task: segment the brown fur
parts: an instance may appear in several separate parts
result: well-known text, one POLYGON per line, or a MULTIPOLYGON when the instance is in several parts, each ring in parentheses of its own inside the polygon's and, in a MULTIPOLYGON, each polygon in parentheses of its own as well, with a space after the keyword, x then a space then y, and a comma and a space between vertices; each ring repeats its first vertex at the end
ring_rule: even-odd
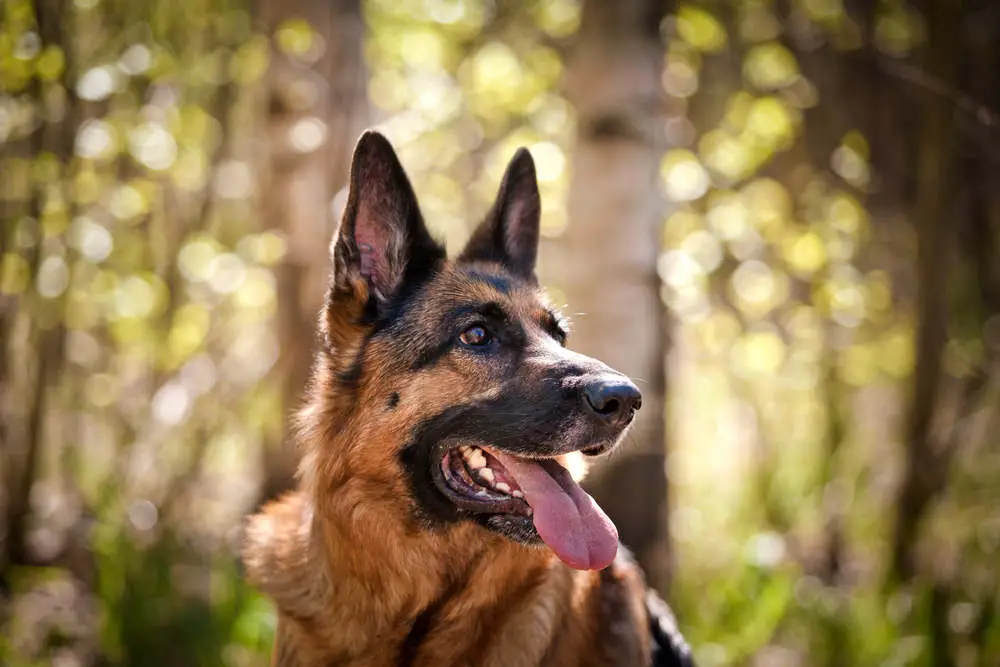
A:
MULTIPOLYGON (((435 666, 650 665, 652 648, 641 573, 622 556, 604 572, 572 570, 545 548, 525 546, 468 521, 433 527, 417 511, 398 455, 415 425, 451 406, 491 397, 498 392, 497 380, 461 357, 445 356, 428 368, 414 371, 415 358, 391 338, 374 336, 365 310, 399 286, 405 249, 426 241, 392 237, 393 229, 362 229, 367 217, 398 213, 408 206, 379 190, 366 196, 366 189, 395 176, 389 164, 366 169, 365 156, 356 157, 345 228, 355 224, 357 237, 368 233, 377 254, 373 261, 357 258, 353 245, 335 246, 335 269, 327 308, 321 322, 324 343, 299 421, 298 440, 302 453, 299 488, 249 519, 244 558, 250 580, 277 603, 279 622, 272 664, 280 667, 418 665, 435 666)), ((470 277, 470 271, 510 278, 496 262, 472 260, 457 264, 441 262, 428 285, 407 306, 409 327, 434 329, 447 309, 471 301, 499 303, 534 339, 548 341, 548 306, 532 281, 512 280, 513 289, 502 290, 470 277)), ((513 206, 520 214, 537 215, 537 201, 530 198, 513 206)), ((530 235, 509 239, 511 247, 538 242, 530 235)), ((481 244, 495 235, 486 223, 477 233, 481 244)), ((527 378, 534 370, 527 363, 522 371, 527 378)))

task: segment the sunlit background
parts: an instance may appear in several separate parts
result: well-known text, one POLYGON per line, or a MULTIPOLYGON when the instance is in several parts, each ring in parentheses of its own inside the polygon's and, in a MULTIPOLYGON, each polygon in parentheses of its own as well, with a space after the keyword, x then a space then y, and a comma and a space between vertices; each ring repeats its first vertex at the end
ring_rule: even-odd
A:
POLYGON ((1000 665, 1000 158, 1000 6, 990 0, 724 0, 674 3, 649 0, 2 0, 0 36, 0 520, 0 663, 16 665, 266 666, 275 620, 271 604, 243 584, 237 556, 242 516, 292 485, 296 454, 283 435, 307 373, 327 265, 327 246, 342 207, 351 147, 362 129, 375 125, 395 144, 434 232, 455 251, 487 209, 514 149, 531 148, 543 197, 541 277, 553 298, 576 322, 570 344, 634 375, 650 401, 623 451, 593 473, 592 488, 673 608, 701 666, 1000 665))

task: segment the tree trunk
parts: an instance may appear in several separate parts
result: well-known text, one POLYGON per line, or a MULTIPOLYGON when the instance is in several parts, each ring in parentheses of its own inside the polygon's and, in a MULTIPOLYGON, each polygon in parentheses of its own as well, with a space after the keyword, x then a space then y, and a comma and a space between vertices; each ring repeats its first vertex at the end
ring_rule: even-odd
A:
POLYGON ((269 181, 265 186, 265 225, 284 234, 289 252, 276 273, 278 285, 278 325, 280 354, 276 368, 286 404, 282 443, 273 443, 265 449, 262 501, 276 496, 292 485, 298 458, 288 437, 290 421, 310 371, 315 345, 316 316, 321 305, 328 266, 328 246, 337 218, 331 211, 336 193, 346 186, 351 153, 355 141, 368 122, 367 75, 363 54, 365 28, 359 0, 264 0, 261 18, 271 33, 288 19, 305 19, 322 40, 322 54, 311 66, 275 50, 270 76, 269 181))
MULTIPOLYGON (((915 167, 919 188, 913 210, 918 239, 917 284, 916 363, 907 432, 907 444, 904 476, 899 493, 892 547, 891 577, 906 583, 916 574, 915 556, 921 523, 932 500, 946 486, 949 452, 935 447, 932 438, 933 417, 938 406, 945 349, 947 341, 949 263, 951 259, 950 236, 947 222, 953 202, 954 132, 955 110, 952 100, 933 91, 924 91, 922 129, 918 145, 918 162, 915 167)), ((946 0, 932 0, 927 16, 938 28, 928 35, 926 68, 931 75, 943 81, 954 81, 958 44, 959 12, 946 0)))
POLYGON ((566 91, 578 114, 578 127, 568 204, 569 226, 564 240, 566 256, 564 282, 570 315, 574 318, 573 348, 598 358, 632 377, 643 393, 643 406, 619 454, 593 468, 587 485, 618 526, 623 543, 635 552, 652 585, 663 592, 668 578, 667 484, 665 470, 665 329, 656 265, 664 210, 657 182, 663 150, 661 111, 663 107, 662 68, 665 51, 659 28, 670 4, 652 0, 585 1, 580 31, 567 70, 566 91))

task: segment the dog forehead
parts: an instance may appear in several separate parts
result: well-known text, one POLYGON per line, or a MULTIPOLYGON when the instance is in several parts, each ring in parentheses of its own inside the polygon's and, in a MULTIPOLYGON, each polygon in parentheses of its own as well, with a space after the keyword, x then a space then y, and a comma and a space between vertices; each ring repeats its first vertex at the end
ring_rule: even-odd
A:
POLYGON ((467 263, 458 265, 448 265, 429 283, 416 304, 423 315, 438 319, 459 308, 475 306, 479 304, 497 304, 511 317, 519 319, 537 319, 547 307, 539 288, 506 272, 501 265, 490 263, 467 263))

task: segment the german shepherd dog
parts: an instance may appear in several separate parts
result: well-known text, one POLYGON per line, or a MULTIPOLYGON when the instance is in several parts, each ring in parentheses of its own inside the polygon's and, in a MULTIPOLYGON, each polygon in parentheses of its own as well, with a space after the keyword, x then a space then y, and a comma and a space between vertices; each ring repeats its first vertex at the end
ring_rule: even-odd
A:
POLYGON ((248 520, 244 558, 250 580, 277 603, 278 625, 272 664, 280 667, 413 665, 514 667, 690 665, 690 653, 665 603, 646 589, 642 574, 619 545, 616 527, 571 475, 572 459, 605 454, 620 440, 641 403, 640 392, 628 378, 598 361, 565 349, 567 326, 541 293, 535 274, 540 206, 534 163, 527 149, 518 150, 507 168, 495 203, 454 262, 426 230, 412 187, 388 140, 371 130, 361 137, 354 152, 346 210, 332 246, 333 269, 320 319, 320 345, 296 436, 302 451, 298 488, 248 520))

